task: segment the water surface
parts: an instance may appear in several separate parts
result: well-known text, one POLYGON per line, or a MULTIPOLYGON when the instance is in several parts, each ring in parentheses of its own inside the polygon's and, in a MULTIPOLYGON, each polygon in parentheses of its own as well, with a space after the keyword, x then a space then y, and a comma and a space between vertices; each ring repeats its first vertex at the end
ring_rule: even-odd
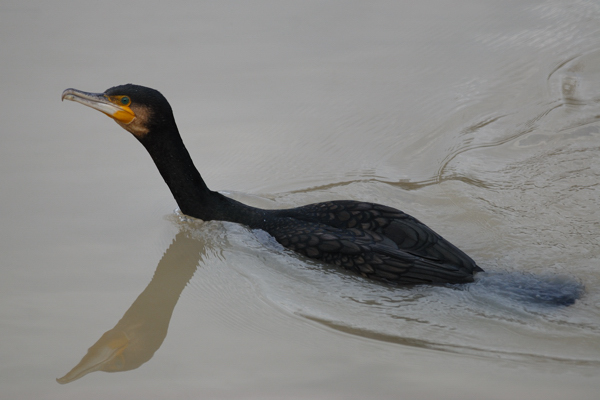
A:
POLYGON ((110 1, 93 6, 67 1, 49 2, 4 2, 0 7, 2 70, 0 173, 1 232, 0 331, 0 393, 7 398, 190 398, 488 398, 594 399, 600 389, 600 210, 600 7, 595 1, 459 2, 237 2, 119 3, 110 1), (110 119, 74 103, 60 103, 60 94, 67 86, 96 92, 127 81, 154 87, 170 99, 183 139, 209 187, 256 206, 277 208, 333 199, 353 199, 384 203, 414 215, 470 254, 486 271, 472 285, 389 287, 299 257, 283 249, 262 233, 231 223, 193 221, 176 213, 173 199, 144 149, 110 119), (545 294, 579 294, 572 306, 547 305, 545 294))

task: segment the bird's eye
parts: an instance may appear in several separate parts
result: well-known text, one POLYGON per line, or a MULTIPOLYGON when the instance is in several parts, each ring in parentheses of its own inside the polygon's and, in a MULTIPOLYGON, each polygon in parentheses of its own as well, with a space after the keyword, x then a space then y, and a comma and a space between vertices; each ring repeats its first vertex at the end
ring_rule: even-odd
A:
POLYGON ((120 100, 121 104, 125 106, 129 105, 131 102, 130 98, 126 96, 123 96, 120 100))

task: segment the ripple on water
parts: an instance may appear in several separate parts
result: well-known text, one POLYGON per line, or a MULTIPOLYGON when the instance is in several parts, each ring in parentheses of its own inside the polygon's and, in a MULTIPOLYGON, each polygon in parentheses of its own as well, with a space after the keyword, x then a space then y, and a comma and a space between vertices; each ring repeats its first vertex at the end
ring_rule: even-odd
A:
MULTIPOLYGON (((575 280, 561 276, 539 276, 509 272, 491 272, 483 274, 472 284, 464 285, 397 287, 379 284, 329 266, 301 258, 284 249, 264 232, 250 230, 240 225, 214 222, 205 225, 197 233, 208 249, 221 246, 225 249, 218 257, 213 254, 201 262, 202 273, 190 282, 192 295, 199 297, 210 296, 212 304, 223 305, 214 312, 226 322, 242 329, 262 330, 250 317, 259 313, 270 319, 288 319, 293 315, 317 322, 328 328, 366 338, 445 351, 522 360, 550 359, 566 363, 600 365, 597 342, 600 331, 600 323, 580 305, 582 299, 569 306, 564 305, 583 293, 583 286, 575 280)), ((597 293, 583 294, 583 300, 590 296, 597 299, 597 293)))

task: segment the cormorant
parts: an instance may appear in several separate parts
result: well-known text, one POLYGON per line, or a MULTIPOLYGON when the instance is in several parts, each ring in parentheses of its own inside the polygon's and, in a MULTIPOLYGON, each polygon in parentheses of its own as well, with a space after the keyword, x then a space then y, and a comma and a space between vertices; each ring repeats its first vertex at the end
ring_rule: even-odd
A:
POLYGON ((90 93, 68 88, 62 94, 62 99, 75 101, 100 111, 114 119, 117 123, 136 137, 149 153, 173 195, 182 213, 203 220, 219 220, 239 223, 254 229, 261 229, 273 236, 280 244, 305 256, 349 269, 369 278, 403 284, 432 283, 464 283, 473 281, 473 274, 482 270, 470 257, 415 218, 391 207, 366 202, 347 200, 323 202, 290 209, 265 210, 248 206, 209 189, 195 167, 178 131, 171 107, 165 97, 158 90, 131 84, 111 87, 103 93, 90 93))

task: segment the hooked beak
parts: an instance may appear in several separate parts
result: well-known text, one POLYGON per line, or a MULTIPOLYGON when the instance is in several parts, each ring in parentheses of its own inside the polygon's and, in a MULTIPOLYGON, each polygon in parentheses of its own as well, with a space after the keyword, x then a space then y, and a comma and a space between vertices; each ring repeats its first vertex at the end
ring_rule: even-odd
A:
POLYGON ((74 101, 102 112, 118 122, 125 124, 130 124, 136 116, 129 106, 125 106, 119 105, 112 101, 111 98, 103 93, 90 93, 70 88, 63 91, 61 99, 66 100, 74 101))

